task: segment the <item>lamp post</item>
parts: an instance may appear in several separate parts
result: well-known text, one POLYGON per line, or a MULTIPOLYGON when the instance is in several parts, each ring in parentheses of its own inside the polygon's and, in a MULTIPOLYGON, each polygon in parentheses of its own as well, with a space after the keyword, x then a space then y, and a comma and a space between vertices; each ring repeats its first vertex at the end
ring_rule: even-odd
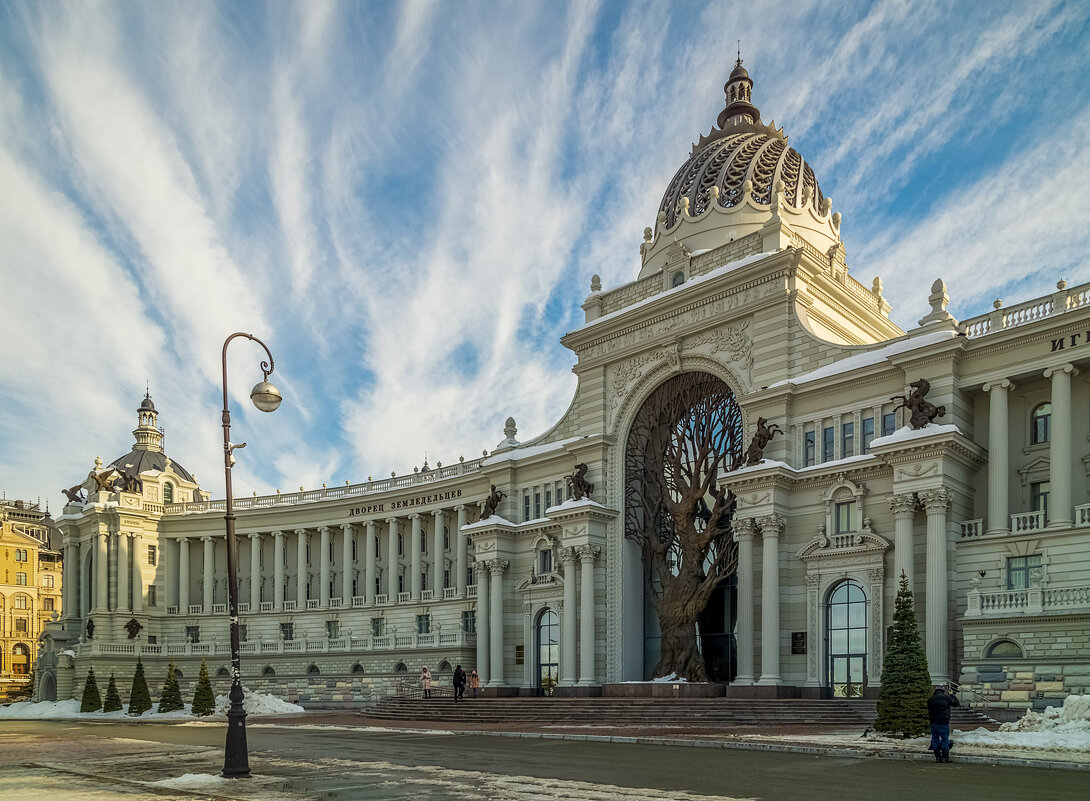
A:
POLYGON ((226 499, 226 511, 225 515, 228 579, 230 638, 232 665, 232 685, 229 695, 230 707, 227 713, 228 723, 222 776, 226 778, 245 778, 250 776, 245 726, 244 694, 241 683, 238 607, 238 583, 231 472, 234 463, 233 450, 244 447, 246 443, 234 444, 230 441, 230 418, 227 389, 227 346, 236 337, 245 337, 260 344, 268 356, 268 362, 261 361, 263 380, 251 390, 251 399, 258 410, 271 412, 277 409, 282 399, 278 390, 266 380, 274 368, 274 360, 267 346, 252 334, 237 332, 228 337, 224 344, 222 354, 223 400, 222 425, 223 429, 226 499))

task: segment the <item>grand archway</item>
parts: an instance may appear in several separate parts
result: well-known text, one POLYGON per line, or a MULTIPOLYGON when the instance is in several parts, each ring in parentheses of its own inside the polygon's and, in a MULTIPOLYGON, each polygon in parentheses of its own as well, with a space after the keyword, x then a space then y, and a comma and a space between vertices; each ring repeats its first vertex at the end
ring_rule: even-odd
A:
MULTIPOLYGON (((718 681, 728 677, 731 643, 719 641, 715 665, 701 651, 697 625, 713 598, 723 604, 726 581, 736 570, 737 547, 732 538, 733 498, 718 484, 724 474, 740 463, 742 451, 742 417, 732 389, 718 377, 702 372, 686 372, 668 379, 648 396, 635 416, 625 444, 625 535, 639 545, 643 559, 645 595, 661 630, 657 662, 651 676, 675 674, 696 682, 709 680, 709 666, 718 681)), ((720 627, 730 629, 732 615, 727 613, 720 627)), ((716 633, 729 636, 729 630, 716 633)))

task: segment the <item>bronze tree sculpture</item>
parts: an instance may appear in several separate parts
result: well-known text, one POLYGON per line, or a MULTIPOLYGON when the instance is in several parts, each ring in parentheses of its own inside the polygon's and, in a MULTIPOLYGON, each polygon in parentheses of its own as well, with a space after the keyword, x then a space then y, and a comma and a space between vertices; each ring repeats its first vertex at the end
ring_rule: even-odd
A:
POLYGON ((702 373, 685 373, 671 378, 650 395, 637 414, 626 442, 625 534, 642 548, 646 592, 658 615, 661 632, 661 655, 652 675, 659 676, 675 673, 691 681, 707 681, 707 671, 698 644, 696 623, 718 585, 737 569, 737 547, 730 528, 735 500, 718 483, 718 478, 741 460, 742 417, 731 389, 717 377, 702 373))

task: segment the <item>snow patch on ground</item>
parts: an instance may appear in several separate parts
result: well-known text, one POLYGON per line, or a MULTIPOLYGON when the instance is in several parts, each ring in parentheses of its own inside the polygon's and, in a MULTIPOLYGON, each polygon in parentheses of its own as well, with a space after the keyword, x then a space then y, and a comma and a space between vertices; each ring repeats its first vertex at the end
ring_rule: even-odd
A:
MULTIPOLYGON (((0 708, 0 719, 40 720, 51 719, 137 720, 154 722, 176 720, 225 720, 230 703, 228 696, 224 695, 216 697, 216 712, 205 719, 192 714, 189 703, 181 710, 165 713, 158 713, 155 706, 141 715, 134 717, 128 716, 128 705, 124 704, 122 710, 106 713, 101 711, 84 713, 80 712, 81 701, 73 699, 53 702, 18 702, 0 708)), ((247 693, 244 703, 244 708, 250 716, 271 716, 304 713, 304 708, 269 695, 247 693)))
POLYGON ((1020 720, 1002 724, 997 732, 980 729, 960 735, 961 742, 1002 745, 1008 747, 1054 751, 1090 751, 1090 695, 1073 695, 1066 698, 1061 708, 1049 706, 1041 713, 1029 709, 1020 720))
POLYGON ((196 788, 201 789, 221 785, 235 781, 221 776, 210 774, 197 774, 187 773, 179 777, 150 782, 154 786, 177 789, 190 788, 196 788))

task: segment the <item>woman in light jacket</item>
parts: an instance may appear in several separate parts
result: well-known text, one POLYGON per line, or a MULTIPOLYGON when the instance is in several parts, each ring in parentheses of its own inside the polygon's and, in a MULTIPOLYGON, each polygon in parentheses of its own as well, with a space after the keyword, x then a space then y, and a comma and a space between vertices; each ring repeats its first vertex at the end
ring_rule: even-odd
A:
POLYGON ((422 668, 420 676, 420 684, 423 690, 423 694, 424 698, 430 698, 432 677, 429 670, 426 666, 422 668))

